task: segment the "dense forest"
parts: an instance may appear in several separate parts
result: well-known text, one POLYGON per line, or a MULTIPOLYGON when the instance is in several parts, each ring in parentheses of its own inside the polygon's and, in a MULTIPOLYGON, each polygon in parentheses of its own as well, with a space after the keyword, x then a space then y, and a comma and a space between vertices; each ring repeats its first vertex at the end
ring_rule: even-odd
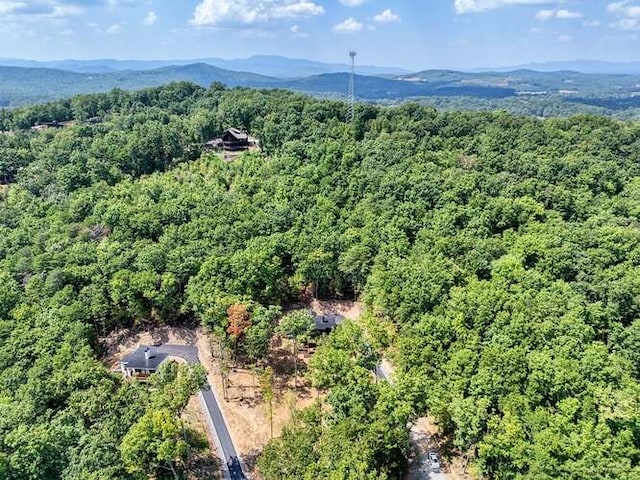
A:
POLYGON ((158 324, 202 324, 216 331, 229 332, 229 306, 244 304, 267 325, 282 308, 312 292, 324 298, 360 298, 367 304, 367 321, 342 325, 319 346, 307 374, 315 386, 326 391, 323 403, 297 413, 280 437, 268 443, 257 465, 265 479, 395 479, 406 464, 409 422, 428 412, 451 439, 452 450, 468 458, 471 472, 479 478, 514 479, 640 478, 640 125, 594 116, 544 120, 499 113, 440 112, 411 102, 394 108, 360 104, 354 125, 344 123, 345 104, 292 93, 178 83, 131 93, 119 90, 0 112, 0 402, 0 477, 11 479, 115 479, 180 476, 191 446, 182 441, 177 416, 202 381, 202 371, 172 366, 149 389, 120 379, 101 365, 98 339, 119 327, 158 324), (201 150, 202 143, 229 126, 244 128, 261 139, 263 149, 229 162, 201 150), (396 365, 396 383, 376 383, 370 373, 383 353, 396 365), (65 128, 30 131, 35 121, 71 121, 65 128))

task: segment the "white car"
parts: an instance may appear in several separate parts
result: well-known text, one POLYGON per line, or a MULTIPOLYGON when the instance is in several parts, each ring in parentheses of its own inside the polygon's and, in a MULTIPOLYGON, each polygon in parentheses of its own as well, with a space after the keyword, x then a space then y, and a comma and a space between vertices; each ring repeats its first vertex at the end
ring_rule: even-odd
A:
POLYGON ((437 452, 431 451, 428 456, 429 456, 429 460, 430 466, 432 470, 437 471, 440 469, 440 464, 437 452))

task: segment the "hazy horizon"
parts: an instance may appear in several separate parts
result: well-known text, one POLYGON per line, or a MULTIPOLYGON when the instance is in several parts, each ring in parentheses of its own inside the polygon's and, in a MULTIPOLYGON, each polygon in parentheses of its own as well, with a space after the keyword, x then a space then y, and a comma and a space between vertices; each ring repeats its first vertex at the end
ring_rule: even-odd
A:
MULTIPOLYGON (((184 65, 212 60, 220 60, 226 62, 238 62, 261 58, 279 58, 292 61, 313 62, 322 64, 348 67, 348 58, 338 59, 334 61, 323 61, 312 58, 283 56, 273 53, 264 53, 241 57, 226 57, 222 56, 196 57, 139 58, 135 57, 90 57, 84 58, 62 57, 54 57, 41 59, 18 57, 0 57, 0 62, 33 62, 37 64, 84 62, 98 63, 103 62, 120 62, 124 63, 147 62, 151 63, 155 62, 172 64, 174 62, 184 65)), ((465 72, 494 71, 524 67, 529 67, 537 65, 548 68, 556 64, 606 64, 623 66, 633 64, 640 64, 640 60, 617 61, 595 58, 574 58, 572 59, 548 60, 525 62, 517 64, 485 65, 472 67, 443 65, 430 65, 413 68, 399 64, 356 63, 361 67, 371 67, 381 69, 387 68, 412 72, 431 70, 449 70, 465 72)))

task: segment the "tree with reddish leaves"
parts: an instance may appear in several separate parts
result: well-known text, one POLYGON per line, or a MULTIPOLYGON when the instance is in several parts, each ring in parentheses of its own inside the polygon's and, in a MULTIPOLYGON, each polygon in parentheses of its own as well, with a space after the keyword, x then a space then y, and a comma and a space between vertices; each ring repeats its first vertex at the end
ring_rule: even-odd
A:
POLYGON ((242 304, 234 304, 227 309, 228 325, 226 330, 229 335, 234 341, 234 357, 236 356, 239 340, 243 337, 246 331, 251 325, 251 317, 246 305, 242 304))

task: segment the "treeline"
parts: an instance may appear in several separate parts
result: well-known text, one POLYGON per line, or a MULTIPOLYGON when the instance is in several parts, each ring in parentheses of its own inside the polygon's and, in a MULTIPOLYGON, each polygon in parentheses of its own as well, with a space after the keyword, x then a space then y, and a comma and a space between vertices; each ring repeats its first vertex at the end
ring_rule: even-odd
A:
POLYGON ((164 88, 83 96, 57 103, 3 112, 0 165, 6 183, 0 204, 0 464, 10 478, 127 478, 141 472, 123 462, 123 438, 143 413, 144 392, 113 377, 96 362, 97 337, 121 326, 195 322, 226 332, 229 305, 283 305, 308 295, 363 299, 380 321, 393 323, 398 332, 391 343, 356 340, 361 333, 346 328, 327 341, 326 359, 310 369, 314 383, 328 390, 326 407, 300 413, 282 439, 269 444, 260 465, 268 478, 286 470, 290 478, 394 478, 404 465, 407 421, 429 411, 480 476, 492 478, 633 478, 640 475, 640 364, 639 175, 640 126, 589 115, 545 121, 499 113, 444 113, 412 103, 392 108, 360 105, 355 126, 344 123, 345 105, 284 92, 173 84, 164 88), (198 150, 202 141, 232 125, 261 137, 263 150, 228 163, 198 150), (369 382, 370 361, 357 346, 388 349, 400 371, 394 388, 369 382), (104 395, 132 409, 113 426, 102 420, 104 395), (36 133, 27 129, 34 121, 75 120, 73 127, 36 133), (289 446, 306 438, 317 439, 292 452, 289 446), (330 375, 335 366, 361 375, 330 375), (97 125, 84 121, 96 115, 102 119, 97 125))

